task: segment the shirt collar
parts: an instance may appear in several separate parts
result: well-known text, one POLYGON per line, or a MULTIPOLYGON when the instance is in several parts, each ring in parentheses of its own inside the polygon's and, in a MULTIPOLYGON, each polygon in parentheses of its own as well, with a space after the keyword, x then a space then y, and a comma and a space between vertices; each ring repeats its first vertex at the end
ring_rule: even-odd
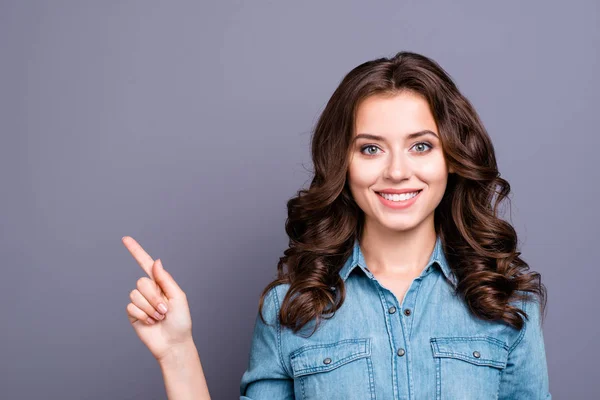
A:
MULTIPOLYGON (((441 239, 439 235, 437 235, 435 246, 428 262, 422 273, 423 276, 428 271, 429 267, 437 265, 441 270, 448 281, 456 288, 457 280, 450 267, 444 253, 441 239)), ((355 240, 352 254, 347 260, 339 273, 343 280, 346 281, 351 272, 358 266, 366 275, 370 277, 372 276, 371 272, 367 269, 365 260, 359 244, 358 240, 355 240)))

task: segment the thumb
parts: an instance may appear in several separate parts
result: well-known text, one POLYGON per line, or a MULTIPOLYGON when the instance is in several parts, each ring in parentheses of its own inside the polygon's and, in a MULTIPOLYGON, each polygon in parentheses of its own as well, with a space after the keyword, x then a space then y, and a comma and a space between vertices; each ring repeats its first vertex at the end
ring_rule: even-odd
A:
POLYGON ((164 268, 160 259, 157 259, 154 263, 152 269, 153 274, 155 282, 158 284, 165 296, 169 299, 177 297, 182 293, 182 289, 178 285, 173 278, 164 268))

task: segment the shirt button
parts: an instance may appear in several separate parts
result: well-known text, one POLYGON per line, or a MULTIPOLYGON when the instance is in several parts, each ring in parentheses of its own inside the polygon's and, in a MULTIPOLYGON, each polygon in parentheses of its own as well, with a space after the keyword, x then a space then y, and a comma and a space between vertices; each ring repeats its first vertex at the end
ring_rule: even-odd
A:
POLYGON ((411 314, 411 310, 407 308, 407 309, 404 310, 404 314, 407 316, 410 316, 411 314))
POLYGON ((326 364, 330 364, 332 362, 331 358, 327 358, 323 360, 323 363, 326 364))
POLYGON ((473 354, 474 357, 479 358, 480 358, 480 353, 478 351, 474 351, 473 354))
POLYGON ((399 356, 403 356, 405 354, 405 350, 403 348, 399 348, 397 352, 398 357, 399 356))
POLYGON ((388 311, 390 314, 394 314, 396 312, 396 308, 395 306, 391 306, 388 310, 388 311))

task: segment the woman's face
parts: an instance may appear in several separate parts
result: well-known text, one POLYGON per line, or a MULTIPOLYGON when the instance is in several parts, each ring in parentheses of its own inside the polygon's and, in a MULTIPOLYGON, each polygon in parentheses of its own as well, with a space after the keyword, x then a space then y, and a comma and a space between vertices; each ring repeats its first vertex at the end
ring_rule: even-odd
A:
POLYGON ((427 102, 421 96, 407 92, 392 97, 377 95, 370 96, 360 103, 357 111, 354 136, 354 141, 351 145, 348 179, 350 190, 356 202, 365 214, 365 222, 368 227, 375 224, 382 228, 397 231, 406 231, 417 227, 424 223, 433 225, 434 211, 443 197, 447 183, 448 171, 436 124, 427 102), (385 200, 379 193, 384 192, 403 191, 407 189, 411 192, 419 191, 416 197, 408 199, 401 195, 389 195, 385 200))

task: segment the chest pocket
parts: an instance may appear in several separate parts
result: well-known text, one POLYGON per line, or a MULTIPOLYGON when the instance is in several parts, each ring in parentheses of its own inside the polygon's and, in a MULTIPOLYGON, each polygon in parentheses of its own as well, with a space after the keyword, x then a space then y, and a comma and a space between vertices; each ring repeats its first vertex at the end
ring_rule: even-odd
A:
POLYGON ((508 346, 503 342, 495 338, 487 336, 464 336, 460 337, 435 337, 430 339, 433 357, 436 367, 436 400, 455 399, 469 400, 497 399, 498 395, 501 371, 506 367, 508 356, 508 346))
POLYGON ((290 360, 294 379, 295 397, 302 400, 325 399, 376 399, 371 356, 371 338, 358 338, 341 340, 336 342, 304 346, 290 353, 290 360))

